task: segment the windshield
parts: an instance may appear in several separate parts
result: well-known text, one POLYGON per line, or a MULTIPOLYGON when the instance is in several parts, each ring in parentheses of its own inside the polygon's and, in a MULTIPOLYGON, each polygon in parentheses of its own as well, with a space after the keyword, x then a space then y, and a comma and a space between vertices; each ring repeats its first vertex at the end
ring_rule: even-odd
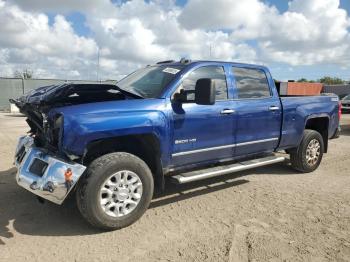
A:
POLYGON ((144 98, 158 98, 164 89, 175 77, 183 68, 185 66, 148 66, 148 67, 138 70, 124 78, 117 83, 117 86, 121 89, 128 92, 140 95, 144 98))

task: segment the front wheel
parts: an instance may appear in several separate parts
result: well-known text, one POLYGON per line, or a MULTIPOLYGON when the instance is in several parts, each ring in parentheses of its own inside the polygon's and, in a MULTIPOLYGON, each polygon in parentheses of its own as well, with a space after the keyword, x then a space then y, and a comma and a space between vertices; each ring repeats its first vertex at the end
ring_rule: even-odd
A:
POLYGON ((305 130, 303 136, 302 140, 300 144, 297 148, 290 151, 290 160, 293 168, 301 172, 307 173, 312 172, 317 169, 321 162, 323 156, 324 150, 324 143, 321 134, 314 130, 305 130))
POLYGON ((127 226, 133 223, 141 217, 148 207, 151 201, 153 194, 153 177, 151 171, 144 161, 134 155, 127 153, 111 153, 98 158, 91 163, 87 170, 85 175, 80 182, 76 194, 78 207, 83 217, 92 225, 99 228, 108 230, 119 229, 127 226))

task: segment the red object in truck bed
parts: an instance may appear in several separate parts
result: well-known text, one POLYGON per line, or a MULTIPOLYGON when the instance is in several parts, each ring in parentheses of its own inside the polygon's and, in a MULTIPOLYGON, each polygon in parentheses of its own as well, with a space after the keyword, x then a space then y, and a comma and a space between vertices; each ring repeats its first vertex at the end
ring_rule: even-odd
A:
POLYGON ((287 90, 287 95, 300 95, 309 96, 316 95, 320 95, 321 92, 323 87, 323 84, 319 83, 312 83, 294 82, 288 82, 287 85, 288 85, 287 90))

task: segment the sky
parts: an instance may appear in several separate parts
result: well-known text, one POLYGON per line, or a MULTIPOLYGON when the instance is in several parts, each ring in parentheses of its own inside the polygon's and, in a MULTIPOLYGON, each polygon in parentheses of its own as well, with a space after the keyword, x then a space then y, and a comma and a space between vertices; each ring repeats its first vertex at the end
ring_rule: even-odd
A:
POLYGON ((0 77, 12 77, 16 70, 30 69, 36 78, 51 78, 97 80, 118 79, 140 67, 160 61, 185 57, 195 60, 218 60, 262 64, 268 66, 276 79, 283 80, 305 78, 316 80, 326 75, 340 77, 350 81, 350 0, 186 0, 134 0, 130 1, 116 0, 86 0, 82 1, 64 0, 0 0, 0 77))

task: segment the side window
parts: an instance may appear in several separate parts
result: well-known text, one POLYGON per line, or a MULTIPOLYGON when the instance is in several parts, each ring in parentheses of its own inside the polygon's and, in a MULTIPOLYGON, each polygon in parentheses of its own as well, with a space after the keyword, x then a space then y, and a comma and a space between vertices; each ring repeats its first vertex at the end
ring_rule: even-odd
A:
POLYGON ((258 69, 244 68, 233 67, 233 72, 235 77, 236 83, 236 89, 238 94, 238 98, 242 99, 251 98, 266 98, 271 96, 270 90, 267 79, 266 75, 263 71, 258 69))
MULTIPOLYGON (((216 94, 216 100, 227 100, 228 98, 228 92, 225 73, 223 67, 217 66, 204 66, 206 67, 201 67, 190 73, 183 81, 181 85, 184 90, 190 91, 194 91, 197 80, 203 78, 211 78, 214 82, 215 80, 216 94)), ((194 99, 194 94, 190 94, 192 95, 187 98, 191 99, 194 99)))

